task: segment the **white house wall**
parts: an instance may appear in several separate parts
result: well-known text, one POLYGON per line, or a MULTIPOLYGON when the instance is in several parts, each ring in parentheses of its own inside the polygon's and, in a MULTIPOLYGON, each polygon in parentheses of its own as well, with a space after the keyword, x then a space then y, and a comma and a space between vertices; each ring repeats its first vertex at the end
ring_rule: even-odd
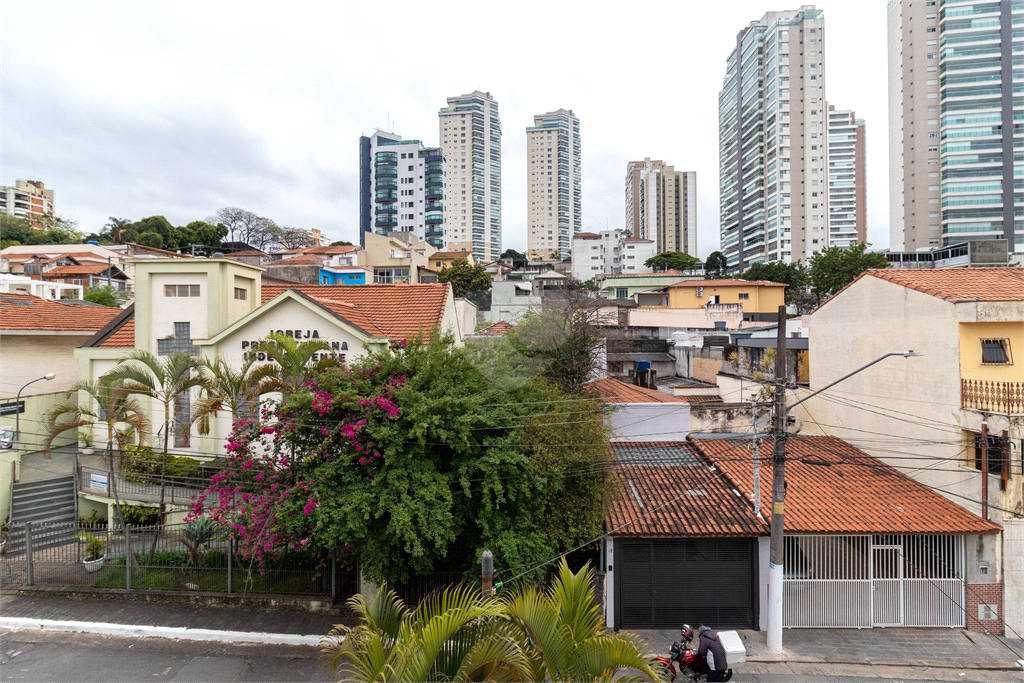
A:
POLYGON ((690 432, 690 407, 688 403, 674 402, 670 403, 621 403, 611 405, 611 415, 608 422, 611 430, 610 440, 631 442, 644 441, 676 441, 685 439, 690 432))
POLYGON ((941 299, 873 277, 864 277, 814 314, 803 319, 812 341, 809 352, 811 390, 816 390, 885 353, 912 350, 924 352, 923 358, 890 357, 820 396, 811 399, 793 412, 806 432, 833 435, 851 443, 979 515, 981 506, 971 501, 980 497, 980 472, 963 465, 960 417, 959 333, 956 306, 941 299))

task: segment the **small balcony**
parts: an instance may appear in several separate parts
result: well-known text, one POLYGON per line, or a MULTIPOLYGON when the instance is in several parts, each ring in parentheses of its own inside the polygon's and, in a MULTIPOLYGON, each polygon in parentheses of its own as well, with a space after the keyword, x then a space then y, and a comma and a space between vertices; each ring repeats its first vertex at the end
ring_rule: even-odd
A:
POLYGON ((1024 413, 1024 382, 1002 382, 962 379, 961 392, 961 404, 963 408, 995 413, 1010 414, 1019 414, 1024 413))

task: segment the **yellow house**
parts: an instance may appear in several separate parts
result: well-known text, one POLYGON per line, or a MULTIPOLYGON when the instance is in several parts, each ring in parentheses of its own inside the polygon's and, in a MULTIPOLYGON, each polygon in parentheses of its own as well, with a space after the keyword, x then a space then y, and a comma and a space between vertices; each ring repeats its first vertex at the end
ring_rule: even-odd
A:
POLYGON ((773 319, 777 317, 778 307, 785 303, 785 284, 766 281, 724 280, 689 280, 668 286, 669 308, 695 309, 713 305, 724 305, 741 306, 745 320, 773 319))
POLYGON ((430 267, 436 270, 443 270, 452 262, 458 260, 466 260, 471 266, 476 264, 471 251, 439 251, 430 255, 430 267))

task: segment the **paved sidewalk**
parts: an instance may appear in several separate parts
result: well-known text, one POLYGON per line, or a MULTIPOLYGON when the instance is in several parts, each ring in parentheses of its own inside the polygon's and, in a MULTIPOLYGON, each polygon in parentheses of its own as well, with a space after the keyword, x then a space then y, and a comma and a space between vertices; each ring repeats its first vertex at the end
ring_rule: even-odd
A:
MULTIPOLYGON (((897 628, 872 629, 786 629, 783 636, 784 651, 781 655, 768 650, 764 633, 750 630, 738 630, 747 652, 747 661, 753 663, 792 662, 983 669, 1014 669, 1016 660, 1024 657, 1024 642, 1016 640, 951 629, 897 628)), ((637 630, 632 631, 648 641, 658 653, 667 653, 673 641, 679 640, 679 630, 637 630)))
POLYGON ((343 618, 337 615, 294 611, 270 611, 228 606, 196 606, 185 604, 109 598, 78 598, 54 596, 16 595, 1 595, 0 600, 0 615, 9 618, 16 617, 65 621, 84 621, 131 625, 308 635, 325 635, 343 618))

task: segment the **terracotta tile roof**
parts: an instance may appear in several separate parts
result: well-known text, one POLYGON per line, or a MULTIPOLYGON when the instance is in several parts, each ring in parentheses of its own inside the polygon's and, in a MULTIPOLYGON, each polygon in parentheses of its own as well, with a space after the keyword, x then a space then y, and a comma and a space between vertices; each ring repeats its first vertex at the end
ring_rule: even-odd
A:
POLYGON ((444 259, 464 259, 470 256, 471 252, 467 250, 465 251, 439 251, 427 257, 431 259, 437 258, 444 259))
POLYGON ((634 237, 629 237, 631 238, 627 238, 623 241, 630 242, 652 242, 655 240, 652 240, 644 238, 634 237))
POLYGON ((226 257, 229 258, 239 256, 268 256, 268 253, 258 250, 244 250, 226 254, 226 257))
POLYGON ((106 325, 122 311, 118 308, 78 304, 71 304, 29 295, 10 293, 0 293, 0 329, 10 330, 85 331, 98 331, 106 325))
MULTIPOLYGON (((997 533, 1000 527, 987 522, 950 500, 840 439, 832 437, 798 435, 787 439, 785 533, 861 534, 884 533, 956 534, 997 533)), ((750 440, 717 439, 713 440, 692 440, 693 445, 735 483, 738 490, 751 501, 753 493, 750 440)), ((771 510, 772 469, 768 458, 761 468, 762 513, 768 520, 771 510)), ((771 454, 773 446, 771 439, 760 444, 760 453, 771 454)))
POLYGON ((105 326, 82 345, 84 347, 109 348, 131 348, 135 346, 134 307, 134 302, 122 311, 105 326))
POLYGON ((668 287, 720 287, 743 286, 785 287, 789 285, 768 281, 749 281, 737 279, 720 279, 718 280, 692 280, 676 283, 668 287))
POLYGON ((656 403, 689 402, 683 397, 678 397, 659 391, 635 385, 610 377, 589 382, 585 387, 585 391, 600 401, 607 403, 656 403))
POLYGON ((266 284, 262 287, 262 300, 266 303, 287 289, 294 289, 322 303, 327 300, 342 304, 352 304, 351 308, 330 309, 335 313, 347 319, 351 316, 361 315, 370 329, 379 331, 380 336, 396 339, 410 338, 420 333, 429 341, 431 330, 441 325, 450 290, 449 284, 427 284, 381 285, 376 284, 356 285, 297 285, 292 287, 266 284))
POLYGON ((697 536, 766 536, 770 527, 753 515, 750 503, 738 493, 730 480, 698 455, 692 445, 685 442, 616 442, 609 446, 618 463, 612 468, 618 490, 614 500, 609 503, 606 515, 606 528, 616 536, 664 537, 697 536))
POLYGON ((309 265, 321 265, 329 262, 329 257, 322 255, 308 254, 282 259, 268 264, 269 267, 309 265))
POLYGON ((580 232, 573 235, 573 239, 601 239, 601 236, 599 234, 590 232, 580 232))
POLYGON ((515 326, 504 320, 499 320, 499 321, 477 331, 474 334, 478 336, 502 336, 515 329, 515 326))
POLYGON ((1024 301, 1024 268, 1018 267, 1001 268, 902 269, 873 269, 866 271, 865 275, 875 277, 949 301, 977 300, 986 301, 1024 301))
MULTIPOLYGON (((52 278, 59 278, 77 275, 93 275, 105 272, 108 267, 104 262, 103 264, 87 265, 68 265, 56 267, 42 274, 43 279, 52 278)), ((119 269, 114 265, 112 268, 112 275, 116 275, 120 273, 119 269)))

